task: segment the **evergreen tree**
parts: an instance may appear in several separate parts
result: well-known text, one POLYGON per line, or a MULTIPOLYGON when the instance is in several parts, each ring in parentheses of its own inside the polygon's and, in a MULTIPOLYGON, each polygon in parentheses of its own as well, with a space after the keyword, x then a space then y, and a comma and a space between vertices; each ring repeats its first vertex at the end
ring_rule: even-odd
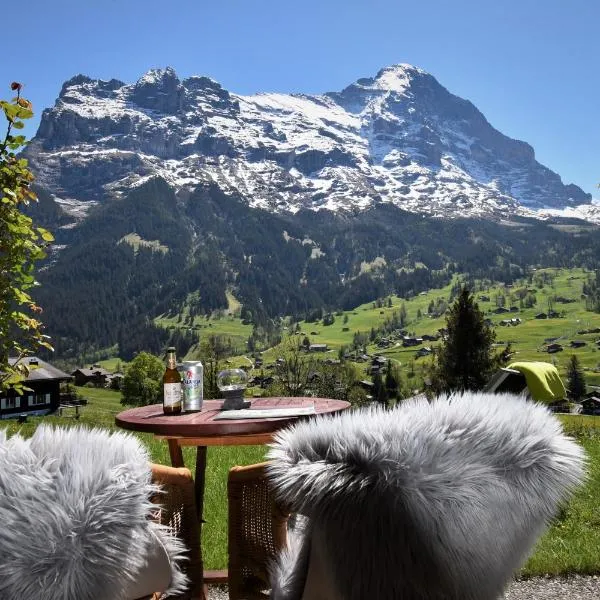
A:
POLYGON ((567 385, 569 398, 575 401, 578 401, 583 398, 586 392, 586 386, 585 377, 577 356, 572 354, 567 367, 567 385))
POLYGON ((374 400, 378 402, 381 406, 386 407, 388 403, 388 396, 387 391, 381 375, 378 371, 375 375, 373 379, 374 386, 374 390, 373 397, 374 395, 374 400))
POLYGON ((388 360, 385 379, 385 386, 387 393, 388 398, 391 400, 396 400, 398 396, 398 389, 399 387, 397 379, 392 370, 392 366, 391 361, 388 360))
POLYGON ((492 345, 496 335, 485 322, 483 313, 479 309, 470 291, 466 288, 462 288, 446 319, 447 339, 440 347, 433 365, 432 376, 432 392, 441 393, 453 391, 478 390, 484 386, 498 363, 492 353, 492 345))
POLYGON ((406 308, 405 303, 402 303, 400 310, 400 326, 403 327, 405 326, 407 319, 407 312, 406 308))

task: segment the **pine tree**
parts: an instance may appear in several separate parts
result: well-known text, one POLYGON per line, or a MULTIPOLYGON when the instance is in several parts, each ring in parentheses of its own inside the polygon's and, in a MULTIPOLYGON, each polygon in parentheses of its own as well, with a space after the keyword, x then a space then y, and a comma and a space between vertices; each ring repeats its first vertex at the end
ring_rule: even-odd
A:
POLYGON ((585 377, 577 356, 572 354, 567 367, 567 381, 568 395, 570 399, 577 401, 584 397, 586 390, 586 386, 585 377))
POLYGON ((398 396, 398 388, 399 388, 397 379, 392 371, 392 366, 391 361, 388 361, 386 372, 385 381, 385 386, 387 393, 388 399, 392 400, 396 400, 398 396))
POLYGON ((439 349, 432 370, 432 389, 434 393, 440 393, 453 391, 478 390, 483 387, 496 367, 497 361, 492 352, 492 345, 496 335, 485 322, 483 313, 479 309, 470 291, 466 288, 462 288, 446 319, 447 337, 439 349))
POLYGON ((373 381, 374 387, 373 393, 374 399, 382 406, 386 407, 388 403, 388 398, 387 391, 382 378, 381 374, 379 372, 374 375, 373 381))

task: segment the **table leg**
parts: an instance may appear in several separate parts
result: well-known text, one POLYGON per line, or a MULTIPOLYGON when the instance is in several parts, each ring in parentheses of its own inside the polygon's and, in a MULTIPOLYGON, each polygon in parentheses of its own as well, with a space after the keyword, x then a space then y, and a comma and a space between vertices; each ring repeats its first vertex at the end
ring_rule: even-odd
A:
MULTIPOLYGON (((204 571, 203 568, 203 561, 201 537, 203 518, 203 509, 205 482, 205 476, 207 457, 207 446, 198 446, 197 449, 196 465, 195 470, 195 485, 196 507, 198 517, 200 534, 200 572, 203 578, 204 571)), ((207 587, 203 586, 204 600, 208 600, 207 587)))
POLYGON ((181 447, 176 439, 169 439, 168 444, 171 462, 173 467, 185 467, 184 463, 182 451, 181 447))

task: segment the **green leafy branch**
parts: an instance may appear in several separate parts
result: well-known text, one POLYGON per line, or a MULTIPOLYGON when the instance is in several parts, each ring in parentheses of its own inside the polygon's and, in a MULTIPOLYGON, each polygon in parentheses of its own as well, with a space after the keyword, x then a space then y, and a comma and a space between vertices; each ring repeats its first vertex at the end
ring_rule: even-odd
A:
POLYGON ((33 117, 32 104, 21 96, 22 85, 14 81, 10 87, 17 95, 10 101, 0 100, 0 106, 7 122, 7 127, 4 139, 0 139, 0 391, 12 387, 20 394, 23 389, 23 381, 28 373, 27 366, 22 362, 23 358, 41 348, 52 350, 48 336, 43 333, 43 325, 38 317, 42 310, 34 301, 28 290, 37 285, 35 277, 35 264, 46 256, 45 249, 54 239, 51 233, 43 228, 35 226, 33 220, 22 210, 32 202, 37 202, 37 198, 31 187, 34 177, 28 167, 28 161, 17 154, 26 143, 25 135, 13 135, 13 131, 24 129, 24 120, 33 117))

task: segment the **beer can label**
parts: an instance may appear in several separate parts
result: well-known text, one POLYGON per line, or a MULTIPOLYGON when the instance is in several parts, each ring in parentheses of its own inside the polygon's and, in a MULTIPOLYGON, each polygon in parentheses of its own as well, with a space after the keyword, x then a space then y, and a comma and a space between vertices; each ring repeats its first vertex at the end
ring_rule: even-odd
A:
POLYGON ((200 411, 203 403, 203 364, 199 361, 189 361, 182 364, 180 373, 182 380, 183 411, 200 411))
POLYGON ((164 383, 164 407, 170 407, 176 405, 181 402, 182 396, 182 388, 180 383, 164 383))

